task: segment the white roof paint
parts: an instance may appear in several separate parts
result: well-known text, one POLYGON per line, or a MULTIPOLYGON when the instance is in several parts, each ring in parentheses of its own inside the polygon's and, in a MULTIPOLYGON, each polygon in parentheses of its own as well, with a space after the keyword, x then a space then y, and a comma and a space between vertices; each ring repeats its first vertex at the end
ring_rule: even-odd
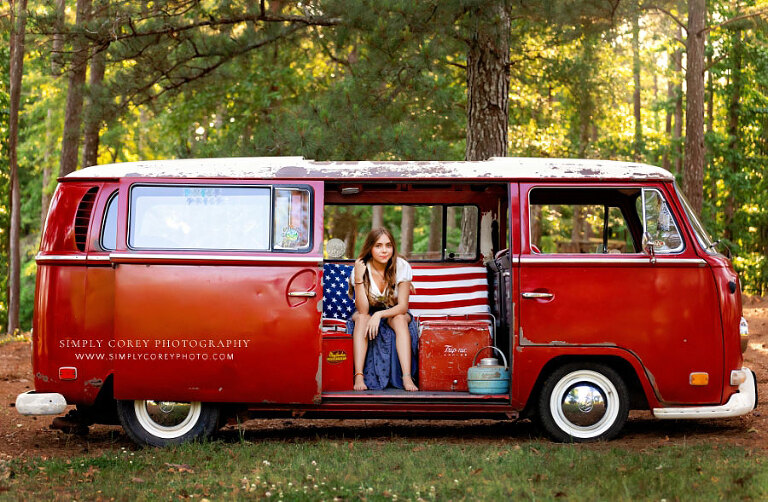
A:
POLYGON ((89 167, 69 174, 65 179, 137 177, 135 178, 234 178, 257 179, 327 179, 340 180, 405 178, 411 180, 433 180, 438 178, 465 179, 538 179, 544 178, 592 180, 674 180, 674 176, 666 170, 646 164, 600 160, 533 158, 493 158, 486 161, 333 161, 325 162, 309 160, 299 157, 255 157, 251 158, 228 158, 161 160, 110 164, 89 167))

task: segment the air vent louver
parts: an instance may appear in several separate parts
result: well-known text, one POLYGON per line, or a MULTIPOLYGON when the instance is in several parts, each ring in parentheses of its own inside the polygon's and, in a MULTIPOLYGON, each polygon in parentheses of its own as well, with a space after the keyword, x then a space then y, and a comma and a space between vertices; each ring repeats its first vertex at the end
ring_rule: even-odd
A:
POLYGON ((87 191, 80 202, 77 211, 75 221, 75 240, 77 249, 84 252, 86 248, 87 233, 96 195, 98 192, 98 187, 93 187, 87 191))

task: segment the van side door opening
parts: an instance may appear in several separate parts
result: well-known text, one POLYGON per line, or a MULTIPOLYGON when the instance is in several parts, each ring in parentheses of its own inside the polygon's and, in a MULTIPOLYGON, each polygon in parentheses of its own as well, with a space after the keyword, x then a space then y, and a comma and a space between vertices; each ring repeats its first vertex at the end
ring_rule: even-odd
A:
MULTIPOLYGON (((486 324, 494 334, 499 328, 498 319, 489 315, 495 299, 493 281, 489 282, 489 270, 485 265, 507 236, 506 219, 506 185, 458 185, 360 183, 351 189, 342 185, 326 184, 326 203, 324 220, 326 245, 325 260, 328 274, 334 274, 334 281, 338 281, 336 268, 342 268, 346 278, 369 230, 375 225, 383 225, 393 233, 400 253, 408 260, 414 271, 415 294, 411 296, 410 309, 420 320, 423 335, 426 323, 444 321, 457 325, 468 319, 487 319, 486 324)), ((334 346, 324 352, 324 368, 335 375, 324 379, 323 400, 373 398, 372 392, 358 393, 352 391, 352 371, 346 369, 338 376, 338 366, 330 366, 329 360, 336 362, 351 352, 351 335, 346 335, 346 324, 337 324, 335 328, 324 330, 324 344, 334 346)), ((455 390, 466 386, 465 373, 459 382, 455 379, 438 390, 421 390, 408 398, 478 399, 475 395, 455 390)), ((326 322, 331 315, 342 321, 350 314, 348 305, 338 312, 337 297, 346 294, 347 282, 343 284, 344 291, 336 291, 325 281, 326 287, 324 306, 326 322)), ((384 397, 403 392, 386 388, 379 396, 384 397)), ((510 355, 509 347, 503 348, 506 358, 510 355)), ((351 357, 346 363, 351 368, 351 357)))

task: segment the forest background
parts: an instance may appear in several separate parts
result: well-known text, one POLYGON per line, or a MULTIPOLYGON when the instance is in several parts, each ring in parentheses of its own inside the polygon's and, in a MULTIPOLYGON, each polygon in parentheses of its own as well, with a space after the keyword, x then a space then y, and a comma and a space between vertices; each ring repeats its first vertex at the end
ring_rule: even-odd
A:
POLYGON ((0 173, 0 323, 8 332, 31 327, 36 266, 34 261, 41 230, 57 177, 93 164, 169 158, 296 155, 318 160, 478 160, 494 156, 573 157, 641 161, 671 170, 714 238, 730 250, 747 293, 764 294, 768 288, 768 190, 765 177, 768 160, 768 4, 762 1, 686 0, 529 0, 427 0, 423 1, 309 0, 302 2, 254 0, 15 0, 0 3, 0 173))

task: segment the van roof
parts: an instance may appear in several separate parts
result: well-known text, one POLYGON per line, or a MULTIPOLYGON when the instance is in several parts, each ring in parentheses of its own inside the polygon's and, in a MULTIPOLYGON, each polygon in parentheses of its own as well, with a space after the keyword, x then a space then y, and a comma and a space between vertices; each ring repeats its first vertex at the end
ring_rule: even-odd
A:
POLYGON ((61 180, 117 178, 218 178, 332 180, 346 179, 350 180, 406 178, 410 180, 433 180, 440 178, 475 180, 502 179, 538 179, 542 178, 592 180, 674 180, 674 176, 667 170, 641 163, 600 160, 498 157, 483 161, 317 161, 296 157, 255 157, 251 158, 226 158, 159 160, 121 163, 92 166, 69 174, 61 180))

